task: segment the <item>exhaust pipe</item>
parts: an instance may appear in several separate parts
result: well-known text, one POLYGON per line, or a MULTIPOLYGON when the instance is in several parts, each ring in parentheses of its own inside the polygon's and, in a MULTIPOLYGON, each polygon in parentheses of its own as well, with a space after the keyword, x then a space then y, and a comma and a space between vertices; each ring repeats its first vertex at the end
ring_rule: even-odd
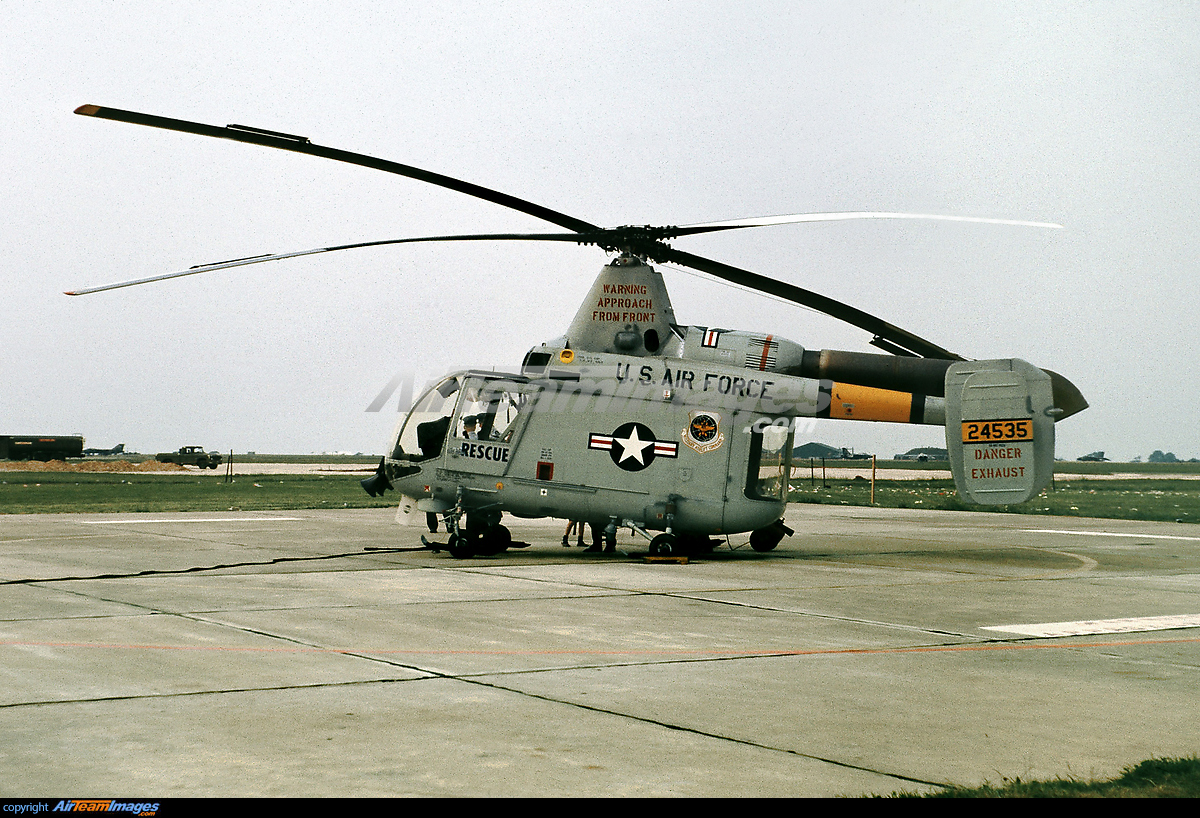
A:
MULTIPOLYGON (((945 375, 953 360, 830 350, 804 350, 800 366, 787 367, 781 370, 785 374, 817 379, 824 379, 867 387, 939 397, 945 397, 945 375)), ((1061 420, 1087 408, 1088 403, 1074 384, 1056 372, 1044 370, 1050 376, 1055 406, 1062 411, 1055 420, 1061 420)))

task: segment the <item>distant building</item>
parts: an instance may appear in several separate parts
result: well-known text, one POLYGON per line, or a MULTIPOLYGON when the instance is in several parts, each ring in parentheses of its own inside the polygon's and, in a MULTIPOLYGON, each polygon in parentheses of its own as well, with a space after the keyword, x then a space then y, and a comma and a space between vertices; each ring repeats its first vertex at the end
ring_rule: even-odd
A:
POLYGON ((811 442, 793 449, 793 459, 857 460, 870 459, 872 454, 856 453, 851 449, 843 447, 839 448, 815 442, 811 442))
POLYGON ((793 458, 798 459, 841 459, 843 450, 842 449, 815 442, 810 442, 793 449, 793 458))

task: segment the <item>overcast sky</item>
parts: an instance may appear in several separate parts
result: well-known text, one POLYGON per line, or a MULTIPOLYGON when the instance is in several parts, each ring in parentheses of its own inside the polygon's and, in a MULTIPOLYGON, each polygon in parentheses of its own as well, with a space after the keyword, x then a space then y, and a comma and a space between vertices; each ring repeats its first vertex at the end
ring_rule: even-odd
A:
MULTIPOLYGON (((515 370, 528 347, 562 333, 606 257, 595 248, 525 244, 405 246, 318 256, 75 298, 66 289, 170 272, 204 262, 358 241, 461 232, 546 230, 534 218, 377 171, 240 144, 72 115, 88 102, 219 125, 237 123, 308 136, 316 143, 399 161, 476 182, 599 224, 678 224, 783 213, 854 210, 913 211, 1060 222, 1064 231, 942 222, 860 222, 773 227, 678 240, 675 245, 844 300, 971 358, 1021 357, 1076 382, 1092 408, 1058 425, 1058 455, 1070 458, 1101 448, 1120 460, 1162 449, 1200 457, 1196 224, 1200 223, 1200 18, 1193 3, 805 2, 260 2, 4 2, 0 2, 2 227, 0 247, 0 433, 82 433, 91 445, 158 451, 186 444, 258 452, 382 451, 396 418, 396 399, 374 414, 366 409, 398 372, 426 381, 452 369, 483 366, 515 370)), ((666 267, 664 272, 680 322, 771 332, 812 348, 867 350, 868 335, 823 316, 666 267)), ((941 428, 822 421, 810 438, 887 455, 918 445, 944 445, 941 428)))

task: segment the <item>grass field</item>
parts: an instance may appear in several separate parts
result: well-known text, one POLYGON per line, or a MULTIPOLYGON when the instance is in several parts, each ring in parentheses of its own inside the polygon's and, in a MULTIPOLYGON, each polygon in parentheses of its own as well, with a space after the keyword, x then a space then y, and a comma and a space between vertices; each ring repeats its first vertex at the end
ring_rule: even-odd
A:
MULTIPOLYGON (((986 511, 1041 515, 1191 522, 1200 522, 1200 480, 1138 478, 1102 480, 1057 480, 1054 485, 1026 503, 1000 506, 980 506, 963 503, 956 494, 952 480, 877 480, 874 496, 876 506, 889 508, 942 509, 969 511, 986 511)), ((793 480, 790 501, 796 503, 838 504, 859 506, 871 504, 870 481, 865 479, 821 481, 819 475, 814 483, 807 480, 793 480)))
POLYGON ((395 505, 394 493, 387 499, 372 499, 361 488, 358 476, 330 475, 242 475, 230 484, 217 476, 193 474, 75 473, 53 472, 38 473, 2 472, 0 476, 0 513, 226 511, 385 507, 395 505))
POLYGON ((1171 759, 1149 759, 1127 769, 1117 778, 1105 781, 1082 781, 1071 779, 1058 779, 1050 781, 1022 781, 1018 779, 1006 781, 999 785, 986 785, 974 788, 951 787, 924 797, 910 793, 895 793, 901 797, 966 798, 1192 798, 1200 796, 1200 761, 1195 757, 1171 759))
MULTIPOLYGON (((218 474, 176 473, 93 473, 0 471, 0 513, 220 511, 388 507, 396 504, 396 495, 372 499, 358 485, 362 475, 241 475, 228 484, 218 474)), ((1063 479, 1034 499, 1021 505, 983 507, 961 503, 950 480, 877 480, 874 505, 889 508, 935 509, 1186 522, 1200 522, 1200 480, 1145 477, 1132 479, 1063 479)), ((860 506, 871 505, 870 481, 861 478, 820 481, 819 470, 815 482, 800 475, 793 479, 790 502, 860 506)))

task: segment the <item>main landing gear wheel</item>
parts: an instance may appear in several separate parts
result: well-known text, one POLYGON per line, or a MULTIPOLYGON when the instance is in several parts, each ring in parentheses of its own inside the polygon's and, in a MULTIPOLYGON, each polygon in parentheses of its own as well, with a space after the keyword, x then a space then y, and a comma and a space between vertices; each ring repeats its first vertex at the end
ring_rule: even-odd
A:
POLYGON ((476 550, 479 555, 490 556, 500 554, 508 549, 512 540, 511 533, 504 525, 496 525, 487 529, 480 537, 476 550))
POLYGON ((447 549, 446 549, 451 556, 458 559, 464 559, 472 557, 475 551, 471 538, 463 534, 451 533, 448 540, 447 549))
POLYGON ((651 541, 649 547, 649 551, 650 555, 667 556, 672 555, 678 551, 678 544, 674 534, 663 533, 654 537, 651 541))
POLYGON ((749 542, 752 548, 757 552, 767 552, 773 550, 777 545, 781 537, 768 530, 760 529, 751 533, 749 542))

